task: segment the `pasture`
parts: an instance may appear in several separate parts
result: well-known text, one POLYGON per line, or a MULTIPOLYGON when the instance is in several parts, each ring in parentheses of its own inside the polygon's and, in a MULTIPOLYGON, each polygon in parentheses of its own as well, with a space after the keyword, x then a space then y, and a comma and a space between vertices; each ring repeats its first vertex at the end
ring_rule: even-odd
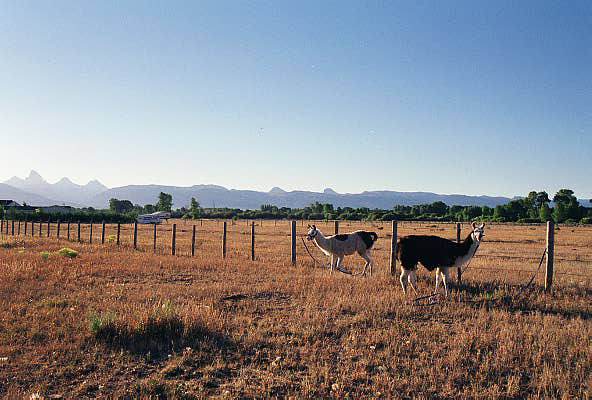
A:
MULTIPOLYGON (((592 227, 559 225, 555 235, 555 273, 552 293, 543 292, 544 267, 531 288, 516 296, 534 273, 545 246, 545 225, 486 224, 484 241, 463 277, 463 285, 446 300, 430 306, 416 306, 404 296, 397 276, 389 275, 390 223, 340 222, 340 233, 361 229, 376 231, 380 235, 372 253, 375 265, 373 277, 361 278, 326 270, 314 264, 299 239, 306 234, 306 223, 297 222, 297 265, 292 266, 289 221, 256 221, 255 261, 250 261, 250 221, 228 221, 227 258, 222 258, 221 221, 197 221, 196 254, 191 258, 191 221, 177 221, 176 256, 171 256, 171 224, 159 225, 156 253, 153 249, 152 226, 139 226, 137 251, 132 248, 133 225, 122 226, 120 246, 108 238, 117 233, 114 224, 106 227, 106 244, 100 245, 100 225, 94 225, 93 244, 88 243, 89 225, 81 226, 81 243, 66 240, 64 226, 59 240, 52 225, 51 237, 5 235, 0 239, 0 395, 10 398, 48 397, 81 398, 109 397, 140 398, 321 398, 590 398, 592 391, 592 227), (72 258, 55 253, 66 246, 79 253, 72 258)), ((455 224, 399 222, 398 235, 432 234, 455 239, 455 224)), ((419 266, 418 285, 422 295, 434 289, 434 275, 419 266)), ((345 258, 344 266, 358 271, 364 262, 356 255, 345 258)), ((306 243, 314 256, 325 265, 328 261, 311 242, 306 243)), ((333 224, 320 222, 316 226, 325 234, 333 234, 333 224)), ((469 224, 463 224, 462 238, 468 233, 469 224)))

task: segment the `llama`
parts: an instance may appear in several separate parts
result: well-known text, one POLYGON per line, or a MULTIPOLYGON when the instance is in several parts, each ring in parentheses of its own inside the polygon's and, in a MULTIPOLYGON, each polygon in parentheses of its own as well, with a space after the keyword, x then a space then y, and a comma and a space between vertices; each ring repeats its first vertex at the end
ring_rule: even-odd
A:
POLYGON ((361 275, 364 276, 368 267, 369 267, 368 273, 372 276, 373 262, 370 256, 370 251, 378 236, 375 232, 357 231, 346 234, 340 234, 326 237, 317 229, 315 225, 308 225, 309 230, 307 236, 307 240, 312 240, 326 255, 331 257, 331 272, 333 272, 334 266, 340 271, 342 261, 345 255, 350 255, 356 252, 366 261, 361 275))
POLYGON ((461 267, 470 261, 475 254, 484 236, 484 224, 477 226, 473 221, 472 225, 473 229, 463 242, 459 243, 440 237, 425 235, 412 235, 401 238, 397 244, 397 258, 401 263, 401 273, 400 280, 405 296, 407 292, 407 280, 410 283, 416 295, 418 294, 416 283, 416 270, 418 261, 429 271, 436 269, 436 285, 434 293, 438 293, 439 280, 442 279, 446 298, 448 294, 449 268, 461 267))

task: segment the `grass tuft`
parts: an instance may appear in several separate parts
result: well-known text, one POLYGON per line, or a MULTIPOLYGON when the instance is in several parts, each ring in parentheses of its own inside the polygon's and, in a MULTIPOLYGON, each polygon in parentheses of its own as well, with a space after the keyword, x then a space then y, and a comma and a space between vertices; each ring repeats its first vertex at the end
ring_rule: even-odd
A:
POLYGON ((77 251, 70 248, 63 248, 56 252, 64 257, 71 258, 76 258, 79 254, 77 251))
POLYGON ((219 335, 212 332, 204 326, 196 321, 187 323, 178 313, 176 307, 167 301, 156 308, 149 314, 136 319, 132 318, 116 318, 112 313, 102 314, 90 314, 89 319, 89 333, 99 342, 112 346, 126 349, 133 353, 144 354, 148 353, 157 358, 168 352, 188 346, 197 346, 202 345, 219 347, 227 344, 228 340, 219 335))

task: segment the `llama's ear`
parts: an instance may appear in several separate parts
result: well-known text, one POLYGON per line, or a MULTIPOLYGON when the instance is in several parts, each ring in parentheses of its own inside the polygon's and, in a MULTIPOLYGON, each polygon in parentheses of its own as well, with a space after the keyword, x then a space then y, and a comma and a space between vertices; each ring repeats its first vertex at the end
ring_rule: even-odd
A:
POLYGON ((479 228, 482 229, 483 229, 485 225, 486 224, 482 223, 479 228))
POLYGON ((312 227, 315 231, 316 229, 316 227, 313 223, 312 227))
POLYGON ((312 228, 310 224, 308 224, 308 227, 309 229, 312 228))
POLYGON ((474 222, 472 222, 472 228, 475 229, 476 227, 476 223, 474 222))

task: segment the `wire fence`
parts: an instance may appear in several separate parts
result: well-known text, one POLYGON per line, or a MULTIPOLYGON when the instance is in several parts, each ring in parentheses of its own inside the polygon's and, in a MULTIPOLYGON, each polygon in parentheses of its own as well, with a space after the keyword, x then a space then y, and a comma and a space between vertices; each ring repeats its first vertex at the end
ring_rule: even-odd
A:
MULTIPOLYGON (((389 266, 392 256, 391 242, 392 238, 390 222, 357 221, 298 221, 294 223, 295 237, 292 237, 292 222, 284 220, 173 220, 164 224, 114 224, 66 222, 48 223, 1 220, 0 225, 0 234, 3 239, 11 237, 47 238, 96 245, 108 245, 113 247, 185 257, 219 257, 225 259, 252 260, 260 262, 290 263, 293 246, 297 263, 305 265, 314 265, 300 240, 294 240, 307 234, 309 224, 314 224, 326 235, 362 230, 376 231, 379 237, 372 251, 376 271, 390 274, 389 266)), ((542 224, 503 224, 497 223, 486 226, 486 238, 474 259, 468 273, 483 279, 490 279, 493 274, 509 281, 519 279, 524 273, 532 273, 541 250, 546 248, 546 227, 542 224)), ((561 226, 554 229, 554 275, 592 279, 592 227, 580 226, 561 226)), ((433 234, 454 240, 462 237, 456 223, 428 222, 412 222, 404 221, 397 224, 396 236, 414 234, 433 234)), ((313 245, 310 249, 319 260, 324 260, 325 256, 313 245)), ((359 261, 351 257, 349 263, 355 264, 359 261)), ((471 231, 465 228, 465 235, 471 231)))

